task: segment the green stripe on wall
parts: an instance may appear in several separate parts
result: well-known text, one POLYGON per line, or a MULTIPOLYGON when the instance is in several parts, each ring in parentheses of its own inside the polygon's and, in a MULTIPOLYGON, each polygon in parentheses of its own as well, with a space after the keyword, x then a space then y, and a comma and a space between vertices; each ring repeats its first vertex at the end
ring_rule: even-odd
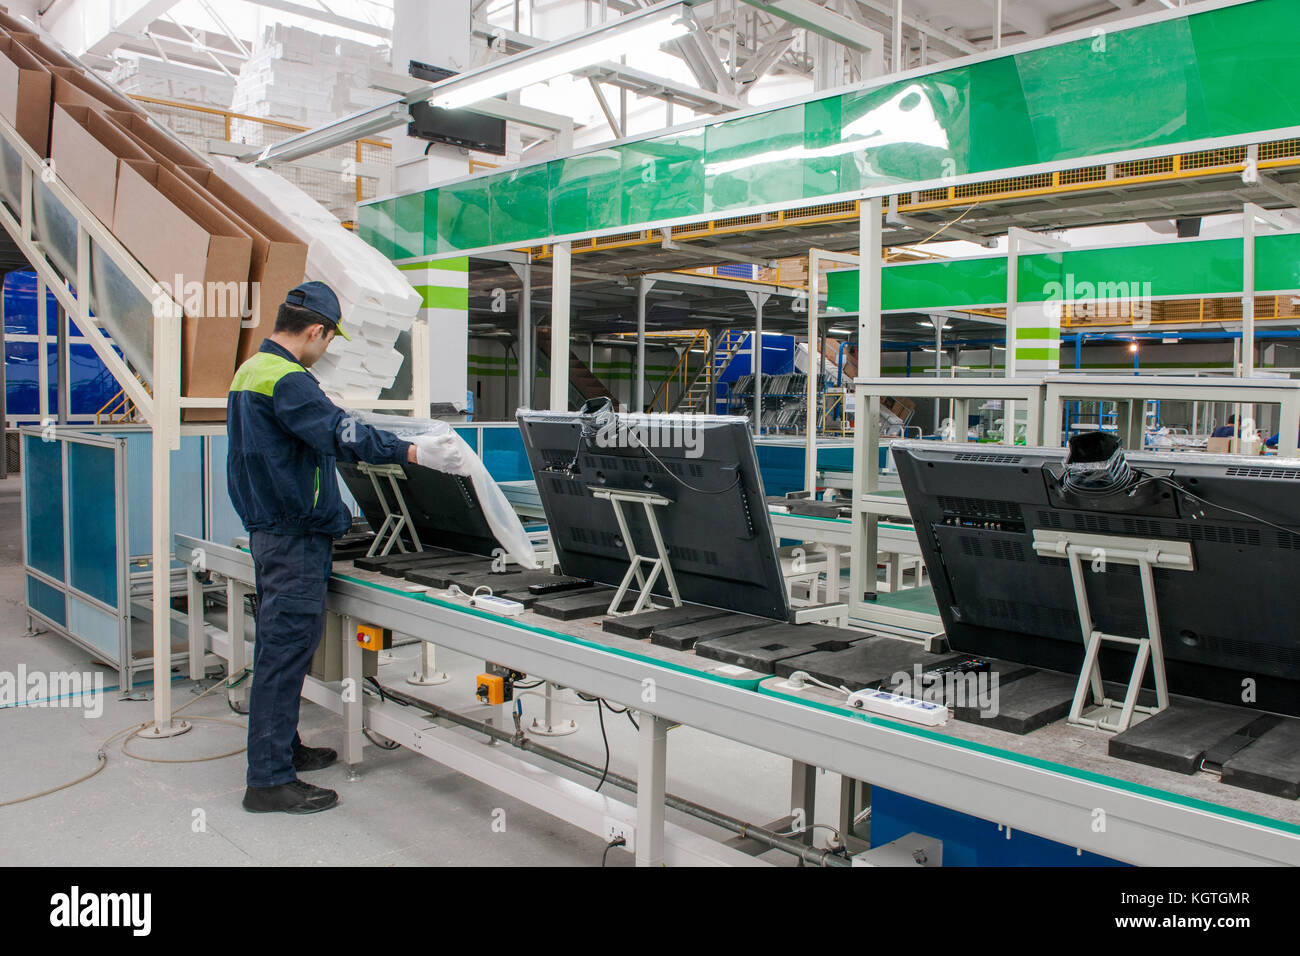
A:
POLYGON ((1054 361, 1059 358, 1059 349, 1055 348, 1016 348, 1016 355, 1017 359, 1031 360, 1054 361))
POLYGON ((1016 332, 1016 337, 1017 341, 1024 340, 1055 340, 1059 341, 1061 333, 1059 328, 1051 327, 1017 327, 1016 332))
POLYGON ((468 272, 468 257, 459 257, 457 258, 418 262, 408 262, 397 264, 397 269, 415 271, 429 269, 460 272, 468 272))
POLYGON ((468 309, 468 289, 436 286, 421 285, 412 287, 422 296, 422 308, 468 309))

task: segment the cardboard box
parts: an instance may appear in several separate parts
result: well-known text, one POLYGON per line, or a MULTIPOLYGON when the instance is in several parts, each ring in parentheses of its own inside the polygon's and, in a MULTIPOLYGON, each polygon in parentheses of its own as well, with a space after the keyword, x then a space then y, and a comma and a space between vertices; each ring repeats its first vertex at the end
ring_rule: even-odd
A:
POLYGON ((1262 443, 1261 439, 1243 440, 1235 436, 1209 438, 1207 442, 1207 453, 1214 454, 1231 454, 1254 455, 1260 454, 1262 443))
POLYGON ((71 59, 59 50, 46 43, 42 38, 30 32, 30 28, 25 28, 17 21, 7 18, 14 26, 0 20, 0 24, 8 35, 27 49, 47 66, 76 69, 80 72, 81 68, 71 59))
POLYGON ((135 104, 118 94, 104 84, 88 76, 79 69, 47 64, 46 69, 54 78, 54 101, 71 105, 77 105, 100 110, 119 110, 129 112, 139 112, 135 104))
POLYGON ((276 310, 288 291, 303 281, 306 266, 307 248, 291 231, 243 192, 218 176, 191 151, 141 116, 111 111, 105 115, 162 166, 182 176, 210 202, 251 237, 253 245, 250 267, 250 314, 241 331, 237 366, 257 351, 263 339, 272 333, 276 310))
POLYGON ((107 226, 112 227, 119 165, 121 159, 148 161, 150 156, 128 136, 98 112, 81 106, 66 106, 56 103, 53 109, 50 155, 55 174, 66 184, 97 218, 107 226))
POLYGON ((250 267, 251 319, 245 322, 241 331, 237 363, 241 364, 259 349, 262 341, 272 333, 277 310, 289 291, 304 281, 308 248, 285 226, 210 169, 181 168, 181 172, 231 212, 236 222, 249 232, 253 240, 253 253, 250 267))
POLYGON ((150 154, 154 161, 172 167, 210 168, 210 164, 205 159, 155 124, 145 115, 136 111, 108 110, 105 115, 130 135, 150 154))
MULTIPOLYGON (((225 398, 235 370, 241 327, 242 292, 247 290, 253 240, 178 175, 157 164, 130 160, 120 161, 112 232, 160 283, 166 284, 183 306, 181 357, 181 396, 225 398)), ((224 410, 188 409, 182 414, 185 421, 223 421, 224 410)))
POLYGON ((0 42, 0 116, 10 123, 27 144, 42 157, 48 157, 51 101, 51 76, 41 63, 27 50, 8 36, 2 36, 0 42))

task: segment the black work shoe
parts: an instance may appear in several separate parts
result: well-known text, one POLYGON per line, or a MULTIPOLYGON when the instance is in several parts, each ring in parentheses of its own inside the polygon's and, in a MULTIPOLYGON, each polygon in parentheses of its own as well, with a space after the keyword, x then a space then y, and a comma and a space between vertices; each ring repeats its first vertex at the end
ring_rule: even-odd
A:
POLYGON ((243 802, 244 809, 250 812, 283 812, 295 814, 308 814, 328 809, 338 804, 338 796, 335 791, 315 786, 298 780, 284 784, 267 787, 247 787, 243 802))
POLYGON ((292 761, 294 769, 299 773, 316 771, 327 767, 336 761, 338 755, 336 751, 330 748, 315 748, 303 746, 294 749, 292 761))

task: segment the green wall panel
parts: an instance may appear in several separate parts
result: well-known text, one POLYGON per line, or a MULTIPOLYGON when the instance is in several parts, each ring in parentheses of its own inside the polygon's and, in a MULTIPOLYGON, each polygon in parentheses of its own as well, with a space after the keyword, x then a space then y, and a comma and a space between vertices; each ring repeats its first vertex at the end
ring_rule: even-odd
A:
POLYGON ((616 150, 606 149, 548 163, 550 188, 552 225, 556 235, 570 235, 614 227, 623 222, 622 199, 622 155, 616 150))
POLYGON ((465 248, 486 247, 492 245, 490 222, 490 203, 489 182, 485 177, 453 186, 443 187, 437 190, 437 217, 436 252, 447 252, 465 248))
MULTIPOLYGON (((1018 297, 1021 302, 1045 301, 1053 296, 1068 300, 1224 296, 1242 293, 1242 241, 1230 239, 1199 240, 1021 255, 1018 260, 1018 297)), ((998 256, 972 258, 899 264, 882 268, 882 310, 886 312, 1006 304, 1006 259, 998 256)), ((1261 235, 1256 241, 1255 283, 1258 294, 1300 292, 1300 234, 1261 235)), ((855 269, 828 273, 827 313, 858 311, 858 274, 855 269)))
POLYGON ((491 233, 493 243, 515 242, 526 243, 531 237, 551 234, 550 203, 521 201, 523 196, 546 196, 550 187, 549 167, 543 165, 517 169, 494 177, 490 187, 491 211, 491 233))
MULTIPOLYGON (((691 216, 699 216, 705 213, 704 182, 704 159, 706 147, 706 127, 700 127, 618 147, 621 157, 621 184, 623 203, 620 223, 642 223, 691 216)), ((546 202, 545 197, 535 197, 533 201, 546 202)))
MULTIPOLYGON (((899 192, 972 174, 993 174, 1025 167, 1300 127, 1300 43, 1300 0, 1256 0, 1211 11, 1192 12, 1153 23, 949 68, 871 89, 838 94, 664 134, 426 191, 426 217, 437 224, 423 239, 424 255, 533 243, 593 233, 653 227, 670 220, 734 213, 758 206, 794 206, 831 197, 899 192)), ((417 254, 416 204, 403 197, 363 205, 359 234, 391 258, 417 254)))

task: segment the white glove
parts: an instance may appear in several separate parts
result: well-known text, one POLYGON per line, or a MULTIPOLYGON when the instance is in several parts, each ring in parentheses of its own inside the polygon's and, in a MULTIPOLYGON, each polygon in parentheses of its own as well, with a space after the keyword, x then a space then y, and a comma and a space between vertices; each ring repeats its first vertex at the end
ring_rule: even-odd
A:
POLYGON ((465 442, 454 433, 434 436, 422 435, 412 439, 416 452, 416 463, 423 467, 451 474, 462 475, 470 475, 469 463, 462 451, 465 442))

